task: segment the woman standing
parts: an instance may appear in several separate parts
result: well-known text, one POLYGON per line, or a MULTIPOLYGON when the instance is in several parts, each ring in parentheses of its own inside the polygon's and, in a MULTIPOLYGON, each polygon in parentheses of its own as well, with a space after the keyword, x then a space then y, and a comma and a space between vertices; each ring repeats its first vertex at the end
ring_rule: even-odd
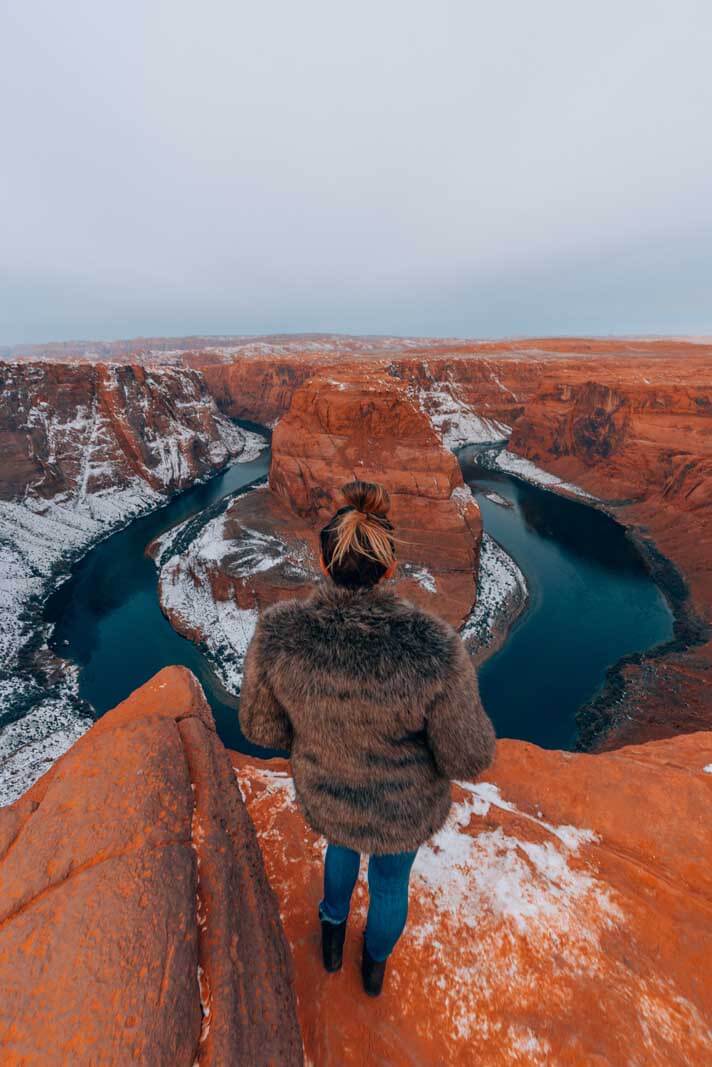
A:
POLYGON ((450 779, 476 777, 492 762, 495 738, 493 727, 480 702, 475 669, 458 634, 447 622, 403 599, 381 582, 393 576, 396 567, 394 529, 387 517, 390 500, 383 486, 357 481, 342 487, 347 506, 340 508, 321 531, 321 566, 326 579, 308 599, 276 603, 262 613, 246 657, 240 704, 241 729, 256 744, 290 751, 296 796, 308 824, 327 839, 323 898, 319 907, 324 965, 329 972, 340 968, 352 892, 358 876, 361 852, 369 854, 368 881, 370 902, 363 946, 362 973, 365 992, 375 996, 381 992, 387 960, 407 922, 409 874, 419 846, 443 825, 450 807, 450 779))

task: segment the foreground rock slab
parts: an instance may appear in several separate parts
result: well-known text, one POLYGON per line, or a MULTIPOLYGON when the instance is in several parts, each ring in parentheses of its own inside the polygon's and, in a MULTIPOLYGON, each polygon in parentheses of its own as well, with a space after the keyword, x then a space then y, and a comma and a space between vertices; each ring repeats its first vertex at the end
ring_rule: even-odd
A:
POLYGON ((16 804, 0 810, 0 1060, 4 1065, 95 1064, 205 1065, 302 1063, 301 1041, 296 1020, 290 958, 253 829, 235 782, 228 754, 217 737, 210 711, 197 681, 184 668, 167 668, 98 722, 16 804))
POLYGON ((308 1062, 323 1067, 357 1065, 425 1067, 432 1065, 633 1065, 681 1067, 712 1062, 711 877, 708 863, 712 842, 712 733, 699 733, 594 756, 545 751, 522 742, 500 741, 495 765, 482 781, 455 785, 453 810, 447 826, 420 852, 414 868, 409 925, 390 963, 387 989, 375 1003, 361 991, 358 967, 367 898, 363 877, 355 895, 342 972, 329 976, 321 968, 317 919, 323 842, 308 830, 295 806, 288 764, 276 759, 267 764, 233 753, 238 779, 257 832, 294 956, 299 1013, 308 1062))

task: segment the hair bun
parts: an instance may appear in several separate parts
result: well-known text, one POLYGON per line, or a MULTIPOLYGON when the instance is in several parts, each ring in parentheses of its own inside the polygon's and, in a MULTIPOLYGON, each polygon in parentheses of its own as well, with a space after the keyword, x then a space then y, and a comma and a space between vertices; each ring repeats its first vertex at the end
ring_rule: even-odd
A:
POLYGON ((385 517, 390 507, 390 498, 387 490, 382 485, 359 480, 355 480, 342 486, 342 492, 347 502, 357 510, 367 514, 374 514, 385 517))

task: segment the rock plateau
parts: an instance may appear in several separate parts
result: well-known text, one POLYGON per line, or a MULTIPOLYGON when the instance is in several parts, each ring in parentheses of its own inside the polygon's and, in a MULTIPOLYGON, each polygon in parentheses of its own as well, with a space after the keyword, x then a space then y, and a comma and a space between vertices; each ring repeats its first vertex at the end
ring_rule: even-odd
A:
POLYGON ((167 668, 105 716, 16 803, 0 810, 0 972, 3 994, 0 1006, 0 1050, 4 1067, 143 1063, 156 1067, 223 1067, 238 1063, 297 1067, 304 1061, 296 1017, 291 959, 250 819, 246 814, 226 750, 218 740, 209 708, 195 679, 183 668, 167 668))
POLYGON ((594 756, 546 751, 522 742, 499 741, 495 765, 477 782, 457 782, 453 788, 454 805, 448 823, 419 853, 413 869, 408 926, 390 961, 386 990, 376 1003, 360 989, 359 956, 367 902, 364 871, 354 897, 342 972, 329 976, 321 967, 317 917, 324 843, 307 829, 295 805, 287 763, 276 760, 265 762, 234 754, 237 776, 257 833, 294 958, 298 1007, 307 1061, 319 1067, 469 1065, 540 1067, 629 1064, 633 1067, 688 1067, 712 1060, 711 883, 707 857, 712 847, 712 733, 699 733, 594 756))

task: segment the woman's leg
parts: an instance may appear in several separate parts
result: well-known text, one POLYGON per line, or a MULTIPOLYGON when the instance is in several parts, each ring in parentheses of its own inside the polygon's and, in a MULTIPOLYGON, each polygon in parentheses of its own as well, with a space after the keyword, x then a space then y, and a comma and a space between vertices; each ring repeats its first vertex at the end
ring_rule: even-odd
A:
POLYGON ((319 906, 319 916, 322 920, 336 924, 340 924, 348 918, 351 896, 358 877, 360 862, 360 854, 342 846, 329 844, 326 851, 324 870, 324 897, 319 906))
POLYGON ((372 855, 369 862, 368 878, 370 901, 365 936, 365 945, 372 960, 382 962, 389 956, 404 929, 408 912, 408 893, 410 873, 417 851, 384 855, 372 855))

